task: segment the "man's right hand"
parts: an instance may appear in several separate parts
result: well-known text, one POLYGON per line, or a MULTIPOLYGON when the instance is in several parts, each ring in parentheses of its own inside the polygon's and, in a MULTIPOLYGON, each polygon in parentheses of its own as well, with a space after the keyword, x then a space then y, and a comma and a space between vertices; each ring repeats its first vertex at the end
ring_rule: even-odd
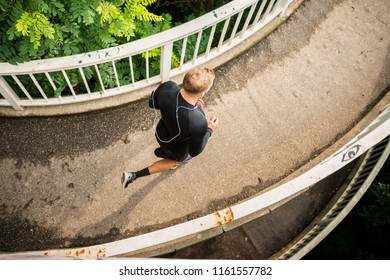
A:
POLYGON ((212 129, 213 131, 217 129, 219 124, 219 120, 218 117, 214 116, 212 117, 211 117, 208 123, 208 128, 212 129))

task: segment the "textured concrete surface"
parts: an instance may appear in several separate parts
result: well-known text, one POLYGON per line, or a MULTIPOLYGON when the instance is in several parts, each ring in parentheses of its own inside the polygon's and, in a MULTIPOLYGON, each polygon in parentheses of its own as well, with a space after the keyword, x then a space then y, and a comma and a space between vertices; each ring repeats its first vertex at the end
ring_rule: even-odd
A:
POLYGON ((300 167, 314 163, 337 146, 337 140, 352 131, 350 138, 360 130, 355 126, 384 95, 389 90, 390 81, 390 2, 386 0, 365 1, 361 0, 336 0, 330 1, 306 0, 290 19, 264 40, 244 54, 216 70, 216 82, 206 99, 205 113, 209 116, 216 114, 220 119, 220 127, 213 135, 203 154, 186 165, 176 170, 139 179, 126 190, 120 188, 120 178, 122 171, 138 170, 156 161, 153 150, 157 147, 152 126, 154 114, 143 101, 112 109, 80 115, 46 118, 0 118, 0 251, 26 250, 83 246, 124 238, 168 226, 221 209, 254 195, 259 191, 281 181, 300 167))

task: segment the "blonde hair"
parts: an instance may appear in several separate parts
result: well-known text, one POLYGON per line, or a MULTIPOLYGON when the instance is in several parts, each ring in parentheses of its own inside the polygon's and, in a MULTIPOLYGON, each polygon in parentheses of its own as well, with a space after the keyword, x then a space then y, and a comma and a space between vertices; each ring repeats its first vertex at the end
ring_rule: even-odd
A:
POLYGON ((210 88, 214 80, 215 76, 214 70, 211 69, 206 67, 198 67, 193 69, 186 73, 183 80, 183 88, 187 93, 195 95, 206 91, 210 88))

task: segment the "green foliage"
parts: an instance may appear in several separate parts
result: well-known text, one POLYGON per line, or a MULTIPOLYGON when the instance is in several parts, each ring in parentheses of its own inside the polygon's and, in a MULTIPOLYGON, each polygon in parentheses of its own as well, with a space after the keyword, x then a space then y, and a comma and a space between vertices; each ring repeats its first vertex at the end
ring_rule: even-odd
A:
MULTIPOLYGON (((41 43, 42 36, 49 39, 54 39, 55 30, 52 23, 50 23, 46 16, 39 12, 33 12, 31 13, 27 12, 23 12, 21 16, 17 21, 15 26, 17 31, 21 33, 22 36, 28 36, 30 39, 30 43, 32 43, 34 49, 38 49, 41 43)), ((17 37, 20 34, 16 33, 17 37)))
MULTIPOLYGON (((0 49, 0 62, 8 62, 13 64, 40 59, 74 55, 98 50, 119 45, 169 29, 172 24, 171 5, 178 5, 175 14, 185 21, 189 21, 195 17, 193 11, 198 16, 229 1, 225 0, 207 1, 201 0, 195 9, 187 3, 178 1, 136 0, 0 0, 0 41, 2 45, 0 49), (160 15, 148 11, 148 7, 155 12, 161 4, 169 9, 161 11, 160 15)), ((129 59, 115 62, 116 73, 121 85, 159 74, 161 52, 160 48, 148 51, 149 68, 146 74, 145 53, 133 57, 134 81, 129 70, 129 59)), ((98 66, 101 75, 102 85, 94 67, 83 67, 90 91, 101 91, 116 86, 115 72, 112 63, 106 63, 98 66)), ((35 75, 38 82, 48 96, 62 96, 71 94, 71 90, 62 73, 50 73, 50 78, 44 75, 35 75), (50 80, 54 83, 54 89, 50 80)), ((87 91, 78 69, 65 71, 73 88, 78 93, 87 91)), ((194 35, 188 38, 186 55, 184 62, 189 61, 193 56, 198 36, 194 35)), ((175 43, 172 58, 172 67, 179 67, 183 41, 175 43)), ((27 76, 23 76, 19 79, 30 94, 40 96, 32 80, 27 76)), ((204 53, 206 49, 210 28, 203 31, 198 54, 204 53)), ((8 76, 7 80, 20 96, 25 96, 13 79, 8 76)), ((221 32, 219 27, 216 33, 221 32)))
MULTIPOLYGON (((147 7, 153 4, 156 0, 25 0, 0 0, 0 41, 2 45, 0 49, 0 62, 7 62, 15 64, 32 60, 73 55, 97 50, 115 46, 165 30, 170 29, 170 16, 166 14, 167 20, 162 16, 156 15, 148 11, 147 7)), ((105 89, 115 86, 116 81, 112 64, 99 65, 105 89)), ((50 75, 56 86, 52 96, 57 96, 69 94, 70 90, 63 76, 59 73, 50 75)), ((75 89, 83 88, 83 82, 81 76, 77 75, 77 71, 67 71, 67 75, 75 89)), ((92 84, 91 89, 101 88, 96 71, 92 70, 88 74, 87 80, 92 84)), ((53 90, 47 78, 43 77, 36 78, 44 90, 53 90)), ((150 69, 155 72, 159 70, 159 53, 157 50, 151 58, 156 69, 150 69)), ((37 91, 27 77, 21 77, 23 85, 28 89, 33 89, 32 93, 37 91)), ((141 79, 146 73, 142 70, 134 69, 138 73, 145 73, 136 76, 141 79)), ((10 80, 11 87, 17 88, 14 81, 10 80)), ((125 79, 129 77, 121 73, 117 73, 125 79)))
POLYGON ((156 22, 163 21, 163 17, 152 14, 145 8, 156 0, 126 0, 118 1, 82 0, 31 0, 27 1, 19 0, 10 1, 0 0, 0 7, 1 11, 0 22, 1 27, 0 40, 7 47, 0 50, 0 61, 14 63, 36 59, 48 58, 76 54, 114 46, 142 37, 143 33, 136 33, 147 25, 143 26, 143 22, 156 22))
POLYGON ((155 0, 125 0, 125 4, 124 8, 125 14, 134 17, 140 21, 154 21, 158 22, 163 20, 163 17, 155 15, 147 10, 146 7, 157 1, 155 0))

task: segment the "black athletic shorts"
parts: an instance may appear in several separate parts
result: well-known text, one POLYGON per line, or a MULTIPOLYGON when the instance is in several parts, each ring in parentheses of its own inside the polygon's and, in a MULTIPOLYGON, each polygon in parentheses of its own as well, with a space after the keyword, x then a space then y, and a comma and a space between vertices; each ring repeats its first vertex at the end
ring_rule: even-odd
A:
POLYGON ((175 154, 163 147, 158 147, 160 148, 155 149, 154 154, 158 157, 166 159, 174 160, 175 161, 182 162, 188 155, 188 153, 179 154, 175 154))

